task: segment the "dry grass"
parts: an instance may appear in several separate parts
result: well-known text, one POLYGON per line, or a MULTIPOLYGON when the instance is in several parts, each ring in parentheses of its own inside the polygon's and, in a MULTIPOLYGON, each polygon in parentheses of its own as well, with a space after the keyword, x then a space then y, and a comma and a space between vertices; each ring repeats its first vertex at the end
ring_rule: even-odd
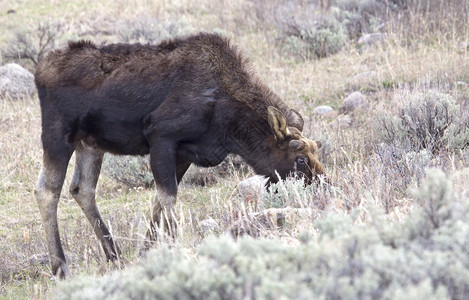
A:
MULTIPOLYGON (((16 10, 13 14, 0 13, 0 23, 5 30, 0 35, 0 49, 4 48, 13 35, 14 29, 22 26, 31 27, 39 20, 55 19, 65 23, 65 29, 59 42, 63 43, 70 38, 92 38, 102 41, 116 40, 113 29, 122 20, 131 20, 140 15, 152 15, 163 21, 183 19, 190 25, 188 33, 203 30, 222 32, 233 40, 251 60, 256 73, 292 107, 300 110, 306 119, 306 134, 325 142, 323 161, 334 185, 331 189, 320 188, 307 195, 317 217, 323 208, 346 212, 353 207, 366 209, 366 203, 372 203, 390 213, 395 220, 400 220, 413 204, 406 188, 418 181, 417 175, 412 175, 413 182, 404 182, 389 171, 391 167, 377 158, 375 152, 379 140, 374 129, 376 119, 383 114, 395 113, 403 104, 407 93, 435 89, 450 94, 467 110, 469 98, 469 56, 468 50, 469 30, 467 26, 461 29, 457 22, 451 24, 420 26, 429 15, 414 13, 405 23, 408 29, 404 28, 398 19, 387 27, 387 39, 382 43, 360 53, 353 43, 335 55, 319 60, 307 60, 291 55, 278 43, 276 28, 261 25, 252 1, 205 1, 201 3, 186 0, 170 1, 99 1, 77 0, 67 2, 34 0, 12 2, 0 0, 0 7, 16 10), (350 126, 337 122, 336 118, 321 117, 312 114, 314 107, 323 103, 338 108, 345 96, 356 90, 362 91, 370 101, 369 108, 352 114, 350 126)), ((38 101, 35 96, 24 100, 0 99, 0 224, 0 298, 48 298, 55 287, 49 269, 33 256, 46 253, 44 234, 33 192, 41 160, 40 133, 40 117, 38 101)), ((179 213, 179 236, 176 242, 193 251, 205 234, 200 225, 202 220, 212 218, 218 222, 217 234, 229 229, 231 225, 253 208, 239 194, 238 183, 252 173, 232 170, 227 176, 210 185, 202 187, 186 182, 181 186, 177 209, 179 213)), ((109 223, 127 261, 132 264, 138 261, 138 251, 142 244, 147 224, 147 213, 154 194, 152 190, 127 188, 101 175, 98 191, 98 203, 105 221, 109 223)), ((78 206, 67 192, 72 165, 69 170, 59 208, 59 221, 62 238, 73 274, 103 274, 120 266, 106 263, 100 246, 78 206)), ((315 232, 313 217, 297 220, 282 228, 262 228, 260 235, 279 238, 294 243, 301 231, 315 232)), ((469 166, 469 154, 465 153, 448 153, 439 157, 438 166, 448 173, 469 166)), ((454 18, 459 15, 452 9, 448 12, 454 18)))

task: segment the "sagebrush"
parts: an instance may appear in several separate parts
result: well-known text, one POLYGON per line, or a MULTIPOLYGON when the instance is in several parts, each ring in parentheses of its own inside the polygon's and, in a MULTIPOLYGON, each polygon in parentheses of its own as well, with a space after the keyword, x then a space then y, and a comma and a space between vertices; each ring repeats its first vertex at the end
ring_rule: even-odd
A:
MULTIPOLYGON (((350 215, 329 211, 317 222, 318 236, 304 231, 295 245, 288 245, 275 240, 243 238, 236 242, 228 237, 208 238, 194 254, 180 247, 173 249, 163 247, 150 253, 139 265, 97 279, 93 277, 82 277, 60 285, 60 291, 54 299, 120 299, 124 298, 193 299, 280 299, 399 299, 410 292, 420 298, 429 296, 433 299, 464 299, 469 297, 469 268, 463 263, 469 259, 464 247, 469 241, 469 198, 453 193, 451 180, 439 169, 430 169, 423 184, 413 192, 417 205, 403 224, 389 223, 389 217, 370 204, 366 210, 355 209, 350 215)), ((466 177, 469 173, 467 169, 462 172, 466 177)))
POLYGON ((404 106, 399 111, 397 116, 392 116, 382 117, 379 124, 377 126, 377 130, 386 144, 402 148, 403 153, 411 152, 418 152, 425 149, 430 153, 434 155, 444 151, 456 151, 464 149, 469 146, 469 118, 466 110, 461 108, 455 101, 451 95, 446 94, 435 91, 429 91, 425 93, 417 93, 409 96, 404 102, 404 106))

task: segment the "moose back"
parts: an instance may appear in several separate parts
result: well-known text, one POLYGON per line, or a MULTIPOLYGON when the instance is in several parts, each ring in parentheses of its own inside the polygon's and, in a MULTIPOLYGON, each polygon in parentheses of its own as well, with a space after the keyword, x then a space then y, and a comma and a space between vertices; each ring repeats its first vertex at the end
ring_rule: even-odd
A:
POLYGON ((68 47, 53 51, 38 65, 35 76, 40 102, 42 117, 43 164, 37 184, 36 196, 45 230, 53 273, 63 277, 69 274, 59 235, 57 220, 57 207, 69 160, 75 151, 76 165, 69 190, 91 223, 108 259, 115 260, 120 252, 98 210, 95 199, 95 191, 104 152, 127 155, 150 155, 150 163, 156 185, 157 195, 152 207, 151 226, 147 235, 150 240, 156 239, 156 226, 163 226, 174 233, 173 211, 179 182, 191 164, 208 167, 217 165, 230 153, 239 154, 258 174, 265 175, 273 182, 291 175, 303 177, 308 184, 324 171, 318 160, 317 152, 321 144, 302 136, 303 120, 299 113, 290 109, 268 88, 251 73, 249 65, 237 49, 226 39, 214 34, 203 33, 183 38, 169 40, 156 45, 126 44, 114 44, 98 46, 89 41, 69 42, 68 47))

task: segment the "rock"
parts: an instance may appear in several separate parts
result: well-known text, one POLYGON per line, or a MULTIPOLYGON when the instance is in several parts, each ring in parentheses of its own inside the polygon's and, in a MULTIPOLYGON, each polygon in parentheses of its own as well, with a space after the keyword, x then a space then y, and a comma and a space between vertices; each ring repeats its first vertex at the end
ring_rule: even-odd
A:
POLYGON ((351 94, 345 98, 341 107, 341 111, 345 113, 348 113, 353 111, 359 108, 362 108, 368 106, 368 101, 364 96, 363 94, 357 91, 351 94))
POLYGON ((365 49, 370 47, 381 41, 383 41, 385 37, 385 34, 381 33, 377 32, 379 33, 374 33, 364 34, 361 36, 357 42, 359 49, 365 49))
POLYGON ((258 202, 262 197, 266 191, 265 190, 265 186, 268 180, 265 176, 255 175, 244 180, 239 183, 239 192, 241 196, 247 204, 254 204, 258 202))
POLYGON ((27 97, 34 93, 36 89, 34 82, 34 76, 28 71, 19 65, 12 63, 0 67, 0 97, 9 97, 15 99, 27 97))
POLYGON ((218 222, 211 218, 200 221, 199 224, 200 228, 203 234, 206 235, 212 233, 218 229, 219 227, 218 222))
POLYGON ((320 115, 326 115, 332 112, 333 112, 333 108, 329 106, 325 105, 320 105, 322 106, 318 106, 314 109, 314 113, 320 115))

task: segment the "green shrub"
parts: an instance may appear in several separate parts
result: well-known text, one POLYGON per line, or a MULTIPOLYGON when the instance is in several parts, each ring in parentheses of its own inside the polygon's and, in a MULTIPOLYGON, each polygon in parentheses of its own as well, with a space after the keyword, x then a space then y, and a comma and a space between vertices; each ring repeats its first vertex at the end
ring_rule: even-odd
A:
POLYGON ((347 43, 347 32, 345 26, 333 15, 326 15, 316 20, 313 25, 305 28, 302 28, 299 36, 306 42, 313 53, 318 57, 323 57, 339 52, 347 43))
POLYGON ((373 128, 377 137, 375 149, 375 157, 377 165, 383 166, 383 174, 385 178, 385 184, 392 193, 408 197, 408 186, 421 182, 427 168, 435 167, 440 168, 448 168, 451 164, 452 155, 464 156, 464 151, 469 145, 469 118, 465 109, 459 106, 450 95, 434 91, 423 93, 415 93, 404 97, 403 101, 404 105, 398 111, 396 115, 388 115, 380 117, 373 128))
POLYGON ((149 163, 149 156, 118 156, 110 154, 105 154, 103 162, 103 168, 104 174, 118 182, 124 184, 129 187, 150 187, 154 181, 153 175, 149 163))
POLYGON ((288 179, 287 180, 283 180, 271 185, 266 193, 263 193, 260 203, 259 209, 278 208, 284 208, 286 207, 301 208, 318 206, 325 207, 317 202, 318 195, 324 196, 328 198, 335 192, 334 188, 326 185, 323 180, 317 184, 305 186, 304 180, 288 179))
POLYGON ((310 53, 319 58, 327 56, 339 52, 348 42, 347 30, 345 24, 339 20, 338 15, 342 12, 334 7, 330 13, 319 13, 318 8, 313 5, 306 5, 299 8, 287 1, 283 6, 276 7, 276 26, 279 27, 286 42, 285 45, 286 49, 297 54, 306 53, 310 53))
POLYGON ((55 298, 60 299, 273 299, 402 299, 406 296, 415 299, 465 299, 469 297, 469 253, 465 250, 469 240, 469 199, 453 194, 451 187, 451 182, 440 170, 432 169, 427 172, 427 178, 413 193, 416 201, 422 208, 414 208, 409 218, 401 223, 393 223, 388 215, 383 214, 380 209, 369 205, 365 211, 355 209, 350 214, 327 212, 315 225, 320 232, 318 239, 305 233, 301 234, 301 241, 298 245, 284 244, 278 240, 241 238, 237 242, 228 237, 208 238, 193 255, 180 247, 172 248, 166 247, 150 252, 141 264, 99 278, 83 277, 60 283, 55 298))
POLYGON ((330 1, 333 6, 337 7, 338 11, 338 18, 346 27, 348 36, 353 39, 359 38, 364 33, 374 32, 378 28, 386 21, 387 15, 387 11, 394 10, 399 7, 389 1, 371 0, 336 0, 334 1, 330 1))
POLYGON ((284 40, 286 49, 296 54, 310 53, 319 58, 336 53, 345 47, 351 40, 355 40, 365 33, 374 32, 383 26, 389 10, 394 10, 400 6, 389 1, 371 0, 364 1, 354 0, 332 0, 328 1, 321 1, 321 5, 312 1, 275 1, 270 5, 263 1, 256 2, 257 14, 263 22, 271 23, 279 29, 281 36, 284 40))
POLYGON ((405 100, 405 106, 400 109, 397 117, 391 116, 381 118, 380 122, 377 126, 377 131, 380 135, 383 142, 389 145, 399 146, 405 154, 410 151, 417 153, 424 149, 432 154, 436 154, 442 151, 453 151, 463 149, 469 146, 469 120, 466 112, 460 109, 460 107, 450 95, 434 91, 430 91, 424 94, 416 93, 405 100))

